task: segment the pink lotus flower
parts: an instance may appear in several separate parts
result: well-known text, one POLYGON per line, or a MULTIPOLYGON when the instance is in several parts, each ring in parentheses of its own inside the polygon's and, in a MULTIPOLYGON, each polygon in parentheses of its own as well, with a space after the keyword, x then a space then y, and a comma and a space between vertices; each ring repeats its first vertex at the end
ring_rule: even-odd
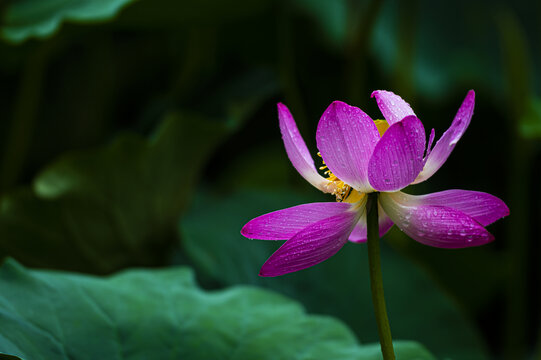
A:
POLYGON ((411 238, 426 245, 443 248, 460 248, 483 245, 495 239, 484 227, 510 213, 503 201, 487 193, 462 190, 450 190, 419 196, 410 195, 400 191, 407 186, 427 180, 442 166, 469 125, 474 110, 475 94, 473 90, 469 91, 450 127, 432 148, 435 133, 432 128, 427 145, 424 127, 411 108, 403 99, 389 91, 378 90, 372 93, 385 119, 374 121, 360 109, 338 101, 333 102, 322 115, 317 128, 316 139, 326 177, 320 175, 290 112, 284 104, 278 104, 279 124, 287 154, 294 167, 306 180, 321 191, 335 195, 338 202, 304 204, 266 214, 249 221, 240 232, 246 238, 266 240, 288 240, 264 263, 260 276, 277 276, 304 269, 324 261, 339 251, 347 241, 366 242, 366 211, 367 193, 378 191, 379 232, 381 237, 395 224, 411 238))

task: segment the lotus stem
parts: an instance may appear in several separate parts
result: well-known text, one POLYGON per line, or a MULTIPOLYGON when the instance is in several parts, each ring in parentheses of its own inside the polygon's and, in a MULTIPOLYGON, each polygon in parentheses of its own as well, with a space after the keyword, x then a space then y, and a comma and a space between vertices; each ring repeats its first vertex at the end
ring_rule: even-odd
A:
POLYGON ((390 327, 385 304, 384 293, 382 278, 379 239, 378 206, 378 192, 368 194, 367 211, 367 242, 369 266, 370 278, 372 297, 380 342, 382 354, 384 360, 394 360, 395 358, 390 327))

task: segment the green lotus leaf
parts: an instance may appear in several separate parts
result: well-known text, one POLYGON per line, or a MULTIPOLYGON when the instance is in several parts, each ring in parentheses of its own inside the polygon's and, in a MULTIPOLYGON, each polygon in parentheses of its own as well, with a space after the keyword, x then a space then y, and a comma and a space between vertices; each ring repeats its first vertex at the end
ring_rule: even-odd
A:
MULTIPOLYGON (((339 321, 329 317, 308 315, 298 303, 272 292, 251 287, 239 287, 209 292, 200 289, 195 283, 193 273, 189 268, 172 268, 161 270, 130 270, 111 277, 102 278, 63 272, 28 270, 12 260, 8 260, 0 270, 0 321, 2 328, 0 335, 0 352, 14 355, 26 360, 57 359, 83 360, 88 359, 179 359, 208 360, 225 359, 246 360, 261 359, 285 360, 318 359, 369 360, 381 358, 379 344, 360 346, 348 328, 339 321)), ((435 359, 421 346, 411 342, 397 342, 396 351, 400 359, 423 360, 435 359)))

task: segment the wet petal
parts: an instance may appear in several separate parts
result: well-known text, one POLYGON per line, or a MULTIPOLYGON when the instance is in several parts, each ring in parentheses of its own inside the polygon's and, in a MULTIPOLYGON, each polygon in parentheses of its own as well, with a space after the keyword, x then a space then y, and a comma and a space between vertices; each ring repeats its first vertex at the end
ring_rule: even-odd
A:
POLYGON ((375 90, 371 95, 371 97, 375 97, 378 106, 380 110, 389 124, 391 125, 402 120, 406 117, 411 115, 415 116, 415 114, 407 102, 406 102, 399 96, 389 91, 381 90, 375 90))
POLYGON ((476 191, 458 190, 447 190, 440 192, 418 196, 401 193, 402 202, 417 206, 421 205, 436 206, 444 206, 462 212, 471 217, 484 226, 486 226, 505 216, 509 215, 509 209, 502 200, 490 194, 476 191))
POLYGON ((449 129, 443 134, 427 157, 426 163, 422 171, 417 178, 414 183, 419 183, 429 178, 443 165, 466 130, 472 117, 475 103, 475 94, 473 90, 470 90, 458 111, 449 129))
POLYGON ((370 185, 367 176, 368 162, 375 146, 380 137, 376 126, 370 117, 358 108, 351 106, 339 101, 334 101, 326 110, 320 120, 316 134, 317 146, 321 153, 323 159, 330 170, 341 180, 362 192, 369 192, 373 190, 370 185))
POLYGON ((250 221, 242 228, 241 233, 244 236, 251 239, 270 240, 286 240, 291 238, 301 230, 310 225, 324 219, 343 213, 351 208, 353 204, 334 202, 326 202, 322 203, 314 203, 304 204, 272 212, 258 217, 250 221))
MULTIPOLYGON (((365 211, 355 226, 352 232, 349 237, 349 241, 357 243, 364 242, 368 241, 367 240, 366 215, 365 211)), ((378 214, 379 230, 379 234, 380 238, 384 236, 390 229, 394 224, 392 220, 385 213, 381 206, 378 203, 378 214)))
POLYGON ((426 245, 442 248, 460 248, 478 246, 491 242, 494 238, 481 224, 472 217, 461 211, 449 207, 436 205, 419 205, 412 201, 412 196, 399 192, 395 193, 382 193, 380 196, 380 203, 385 211, 398 227, 409 236, 415 240, 426 245))
POLYGON ((313 266, 327 259, 339 251, 346 242, 355 224, 358 220, 360 215, 360 211, 347 211, 319 221, 306 227, 285 243, 274 253, 270 257, 263 266, 260 272, 260 276, 278 276, 297 271, 313 266))
POLYGON ((434 128, 433 128, 430 133, 427 147, 425 156, 424 160, 425 164, 427 160, 430 153, 432 149, 433 142, 435 137, 435 132, 434 128))
POLYGON ((410 184, 417 177, 423 166, 423 158, 426 142, 426 138, 423 125, 419 119, 414 116, 409 116, 402 120, 392 125, 385 133, 376 146, 368 166, 368 177, 373 188, 379 191, 394 191, 399 190, 410 184))
POLYGON ((313 159, 299 131, 292 115, 287 107, 283 104, 279 103, 278 106, 279 123, 280 129, 287 154, 292 164, 302 177, 315 187, 325 192, 328 192, 327 188, 324 186, 330 182, 320 175, 316 169, 313 159))

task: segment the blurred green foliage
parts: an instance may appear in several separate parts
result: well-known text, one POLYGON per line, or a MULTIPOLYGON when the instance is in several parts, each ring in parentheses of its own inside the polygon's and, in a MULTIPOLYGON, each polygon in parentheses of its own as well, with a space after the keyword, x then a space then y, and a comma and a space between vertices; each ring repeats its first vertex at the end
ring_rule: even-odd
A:
POLYGON ((541 100, 536 98, 532 98, 528 104, 523 117, 520 122, 520 131, 521 135, 525 138, 541 138, 541 100))
POLYGON ((100 273, 107 273, 132 265, 157 265, 165 263, 175 242, 174 225, 179 214, 186 206, 204 160, 231 129, 227 123, 214 121, 192 114, 171 114, 164 122, 150 141, 128 135, 118 138, 108 146, 94 150, 78 152, 63 157, 44 170, 34 181, 33 189, 24 189, 4 197, 1 202, 0 225, 0 254, 14 256, 30 265, 100 273), (204 141, 199 141, 191 132, 205 133, 204 141))
POLYGON ((16 43, 21 42, 32 37, 44 38, 49 36, 58 30, 63 21, 86 22, 110 19, 116 15, 120 9, 134 0, 94 0, 74 1, 52 0, 26 0, 15 2, 8 7, 4 15, 4 20, 2 33, 5 38, 16 43))
MULTIPOLYGON (((457 188, 485 191, 503 198, 511 208, 511 217, 490 227, 497 241, 481 248, 451 251, 429 248, 413 242, 395 229, 384 238, 384 275, 391 325, 395 337, 420 342, 439 358, 468 359, 497 358, 520 359, 532 354, 541 335, 539 245, 539 200, 541 112, 539 108, 540 5, 525 1, 493 3, 487 0, 453 2, 354 0, 234 1, 116 0, 24 0, 0 2, 1 30, 0 63, 0 258, 13 257, 23 265, 104 275, 132 266, 190 265, 208 289, 248 284, 267 288, 298 300, 311 312, 335 316, 350 326, 361 342, 377 340, 368 291, 364 245, 348 245, 336 257, 312 269, 276 279, 257 278, 258 268, 278 244, 245 240, 238 235, 242 223, 262 213, 311 200, 332 201, 309 187, 288 163, 277 126, 275 105, 279 100, 289 106, 311 151, 316 154, 314 136, 319 116, 332 100, 340 99, 361 107, 374 118, 381 117, 369 93, 377 88, 390 89, 407 99, 427 128, 435 127, 437 137, 448 127, 467 89, 476 89, 477 106, 470 128, 448 161, 430 181, 406 190, 421 193, 457 188)), ((78 290, 104 298, 106 291, 113 298, 128 297, 145 310, 132 311, 132 315, 163 319, 156 331, 165 332, 171 324, 145 291, 182 298, 215 296, 196 289, 185 270, 139 271, 103 279, 60 273, 28 271, 10 261, 0 271, 21 294, 3 309, 0 329, 18 307, 45 305, 59 294, 91 306, 78 290), (142 280, 129 285, 129 277, 142 280), (43 284, 51 280, 59 289, 43 284), (39 296, 25 299, 38 290, 39 296)), ((264 311, 267 297, 299 315, 288 315, 286 320, 329 322, 334 327, 317 334, 333 338, 325 350, 338 355, 346 342, 352 359, 377 357, 377 346, 359 346, 340 322, 306 316, 295 303, 264 291, 236 289, 220 292, 217 298, 248 292, 263 304, 240 318, 245 308, 232 307, 226 328, 212 328, 215 312, 197 320, 195 332, 217 331, 216 342, 225 330, 237 334, 234 326, 272 323, 272 314, 264 311)), ((397 343, 403 354, 427 353, 414 343, 397 343)), ((251 349, 262 354, 281 340, 269 339, 251 349)), ((162 338, 190 352, 189 338, 162 338)), ((88 313, 84 321, 109 326, 99 314, 88 313)), ((133 320, 125 312, 118 326, 128 327, 133 320)), ((320 338, 301 340, 310 350, 320 338)), ((17 330, 31 325, 22 321, 11 323, 17 330)), ((34 358, 36 354, 17 352, 21 357, 34 358)), ((8 282, 0 283, 1 297, 8 282)), ((77 346, 67 338, 64 346, 77 346)), ((329 358, 314 350, 316 358, 329 358)))

